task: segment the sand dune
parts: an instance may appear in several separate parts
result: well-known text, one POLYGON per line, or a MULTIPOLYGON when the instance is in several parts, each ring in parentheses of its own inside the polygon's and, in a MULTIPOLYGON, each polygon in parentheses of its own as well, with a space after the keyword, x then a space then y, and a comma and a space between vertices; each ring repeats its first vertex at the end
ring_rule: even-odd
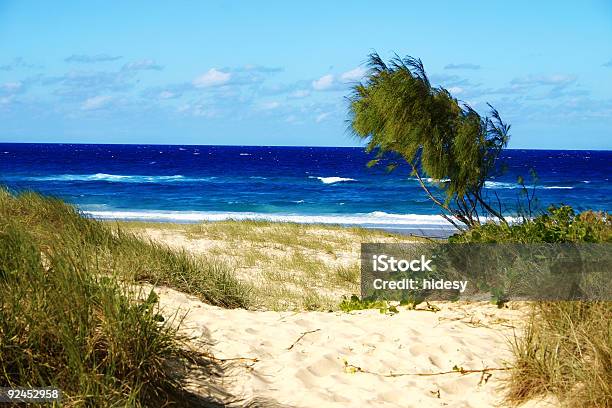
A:
MULTIPOLYGON (((281 406, 304 407, 439 407, 490 407, 502 404, 504 371, 462 374, 458 372, 427 376, 413 375, 462 370, 476 370, 507 367, 510 359, 509 342, 516 327, 520 324, 525 308, 518 304, 502 310, 488 304, 438 304, 440 312, 401 309, 396 315, 386 315, 374 310, 345 313, 228 310, 201 303, 195 298, 167 288, 157 288, 165 313, 177 310, 188 311, 181 330, 189 336, 194 347, 207 351, 219 359, 229 359, 225 364, 225 372, 216 385, 233 396, 232 400, 247 401, 263 398, 265 407, 274 401, 281 406)), ((197 393, 207 394, 209 385, 196 382, 190 387, 197 393)))

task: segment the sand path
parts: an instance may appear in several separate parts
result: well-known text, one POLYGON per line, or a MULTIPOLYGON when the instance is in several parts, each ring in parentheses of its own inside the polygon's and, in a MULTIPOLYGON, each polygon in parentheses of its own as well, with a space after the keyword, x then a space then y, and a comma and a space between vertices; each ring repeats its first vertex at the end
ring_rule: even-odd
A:
MULTIPOLYGON (((303 407, 490 407, 502 404, 504 371, 465 374, 455 373, 431 376, 406 375, 390 377, 384 375, 408 373, 432 373, 452 371, 454 367, 470 370, 505 367, 511 359, 509 344, 515 329, 521 322, 526 308, 519 305, 502 310, 488 304, 437 304, 442 309, 437 312, 400 309, 396 315, 385 315, 374 309, 349 313, 251 311, 242 309, 228 310, 204 304, 193 297, 167 288, 158 288, 160 303, 167 314, 178 309, 187 313, 181 329, 189 336, 194 347, 206 350, 219 359, 230 359, 218 385, 242 401, 258 398, 277 402, 280 406, 303 407), (358 372, 356 366, 373 373, 358 372)), ((202 394, 196 382, 192 387, 202 394)))

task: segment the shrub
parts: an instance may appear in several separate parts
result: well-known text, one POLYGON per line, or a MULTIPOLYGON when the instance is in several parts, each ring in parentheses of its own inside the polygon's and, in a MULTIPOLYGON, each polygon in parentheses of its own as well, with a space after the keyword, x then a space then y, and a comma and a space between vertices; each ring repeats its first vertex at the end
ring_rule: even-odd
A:
POLYGON ((493 223, 487 223, 473 228, 463 233, 450 237, 448 242, 467 243, 560 243, 583 242, 593 243, 604 242, 612 242, 612 219, 607 213, 587 211, 578 214, 569 206, 563 206, 559 207, 551 206, 545 213, 533 219, 527 219, 520 223, 510 225, 493 223))

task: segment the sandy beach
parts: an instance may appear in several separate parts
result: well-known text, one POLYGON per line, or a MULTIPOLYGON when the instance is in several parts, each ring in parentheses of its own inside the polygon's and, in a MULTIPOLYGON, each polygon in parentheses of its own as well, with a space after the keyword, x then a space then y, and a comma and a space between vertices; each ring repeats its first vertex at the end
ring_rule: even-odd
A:
MULTIPOLYGON (((278 308, 279 303, 263 299, 254 310, 220 308, 203 303, 196 298, 166 287, 156 288, 164 314, 185 316, 181 326, 181 333, 189 338, 189 346, 221 362, 222 372, 212 383, 210 378, 187 377, 189 389, 198 395, 207 395, 226 404, 240 406, 246 402, 259 406, 322 407, 368 406, 377 407, 481 407, 504 406, 504 381, 512 364, 510 346, 515 334, 520 334, 528 306, 521 303, 511 303, 500 309, 489 303, 451 303, 419 304, 415 311, 400 306, 397 313, 382 313, 378 310, 361 310, 352 312, 303 310, 298 300, 303 288, 285 281, 285 285, 292 288, 294 296, 284 312, 278 308), (266 310, 266 305, 274 304, 276 310, 266 310)), ((256 233, 269 233, 275 224, 233 225, 232 240, 217 234, 222 225, 183 226, 177 225, 160 226, 131 224, 131 228, 139 229, 144 235, 178 250, 184 249, 196 254, 213 253, 217 247, 225 248, 226 259, 238 256, 231 248, 257 246, 256 233), (250 229, 251 235, 237 233, 237 228, 250 229)), ((303 233, 299 245, 306 252, 309 235, 317 236, 319 245, 330 244, 340 236, 346 244, 320 256, 331 272, 340 264, 349 269, 356 261, 360 239, 400 240, 409 238, 380 233, 346 229, 339 231, 313 226, 299 226, 303 233)), ((279 282, 263 272, 255 264, 238 270, 238 276, 256 286, 256 295, 267 291, 271 294, 285 290, 279 282)), ((261 249, 276 248, 276 256, 299 251, 280 235, 269 234, 261 249)), ((326 300, 320 307, 358 289, 355 281, 342 284, 320 296, 326 300)), ((310 281, 318 279, 294 268, 286 271, 310 281)), ((532 401, 526 406, 556 406, 547 401, 532 401)))
MULTIPOLYGON (((346 313, 251 311, 247 310, 228 310, 204 304, 192 297, 167 288, 159 288, 161 304, 168 312, 179 309, 187 313, 183 326, 183 333, 190 337, 194 347, 210 352, 216 358, 227 361, 223 376, 216 385, 240 401, 266 400, 293 407, 335 407, 358 406, 387 407, 491 407, 502 403, 504 371, 477 372, 462 374, 458 371, 506 368, 511 362, 509 347, 515 325, 521 322, 522 311, 512 308, 500 310, 490 304, 441 304, 438 312, 402 309, 395 315, 381 314, 377 309, 346 313)), ((194 392, 215 394, 208 383, 202 388, 195 380, 191 387, 194 392)))

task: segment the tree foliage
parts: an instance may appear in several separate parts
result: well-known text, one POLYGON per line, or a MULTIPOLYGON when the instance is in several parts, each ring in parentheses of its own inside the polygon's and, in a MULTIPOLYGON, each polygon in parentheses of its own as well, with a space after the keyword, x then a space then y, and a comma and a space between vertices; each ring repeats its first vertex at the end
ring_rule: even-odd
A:
MULTIPOLYGON (((411 166, 412 172, 428 195, 442 210, 444 216, 455 225, 462 224, 468 227, 479 224, 479 216, 493 216, 505 222, 499 202, 495 205, 483 195, 484 184, 495 169, 495 161, 508 142, 510 126, 503 122, 498 112, 490 105, 490 116, 482 117, 467 104, 462 104, 443 87, 432 87, 420 59, 398 56, 385 63, 377 53, 372 53, 368 60, 369 71, 364 82, 354 86, 350 100, 351 130, 360 138, 367 140, 367 150, 376 152, 376 158, 369 164, 375 164, 390 152, 398 154, 411 166), (439 181, 435 189, 424 179, 431 178, 439 181)), ((390 167, 394 168, 397 164, 392 163, 390 167)))

